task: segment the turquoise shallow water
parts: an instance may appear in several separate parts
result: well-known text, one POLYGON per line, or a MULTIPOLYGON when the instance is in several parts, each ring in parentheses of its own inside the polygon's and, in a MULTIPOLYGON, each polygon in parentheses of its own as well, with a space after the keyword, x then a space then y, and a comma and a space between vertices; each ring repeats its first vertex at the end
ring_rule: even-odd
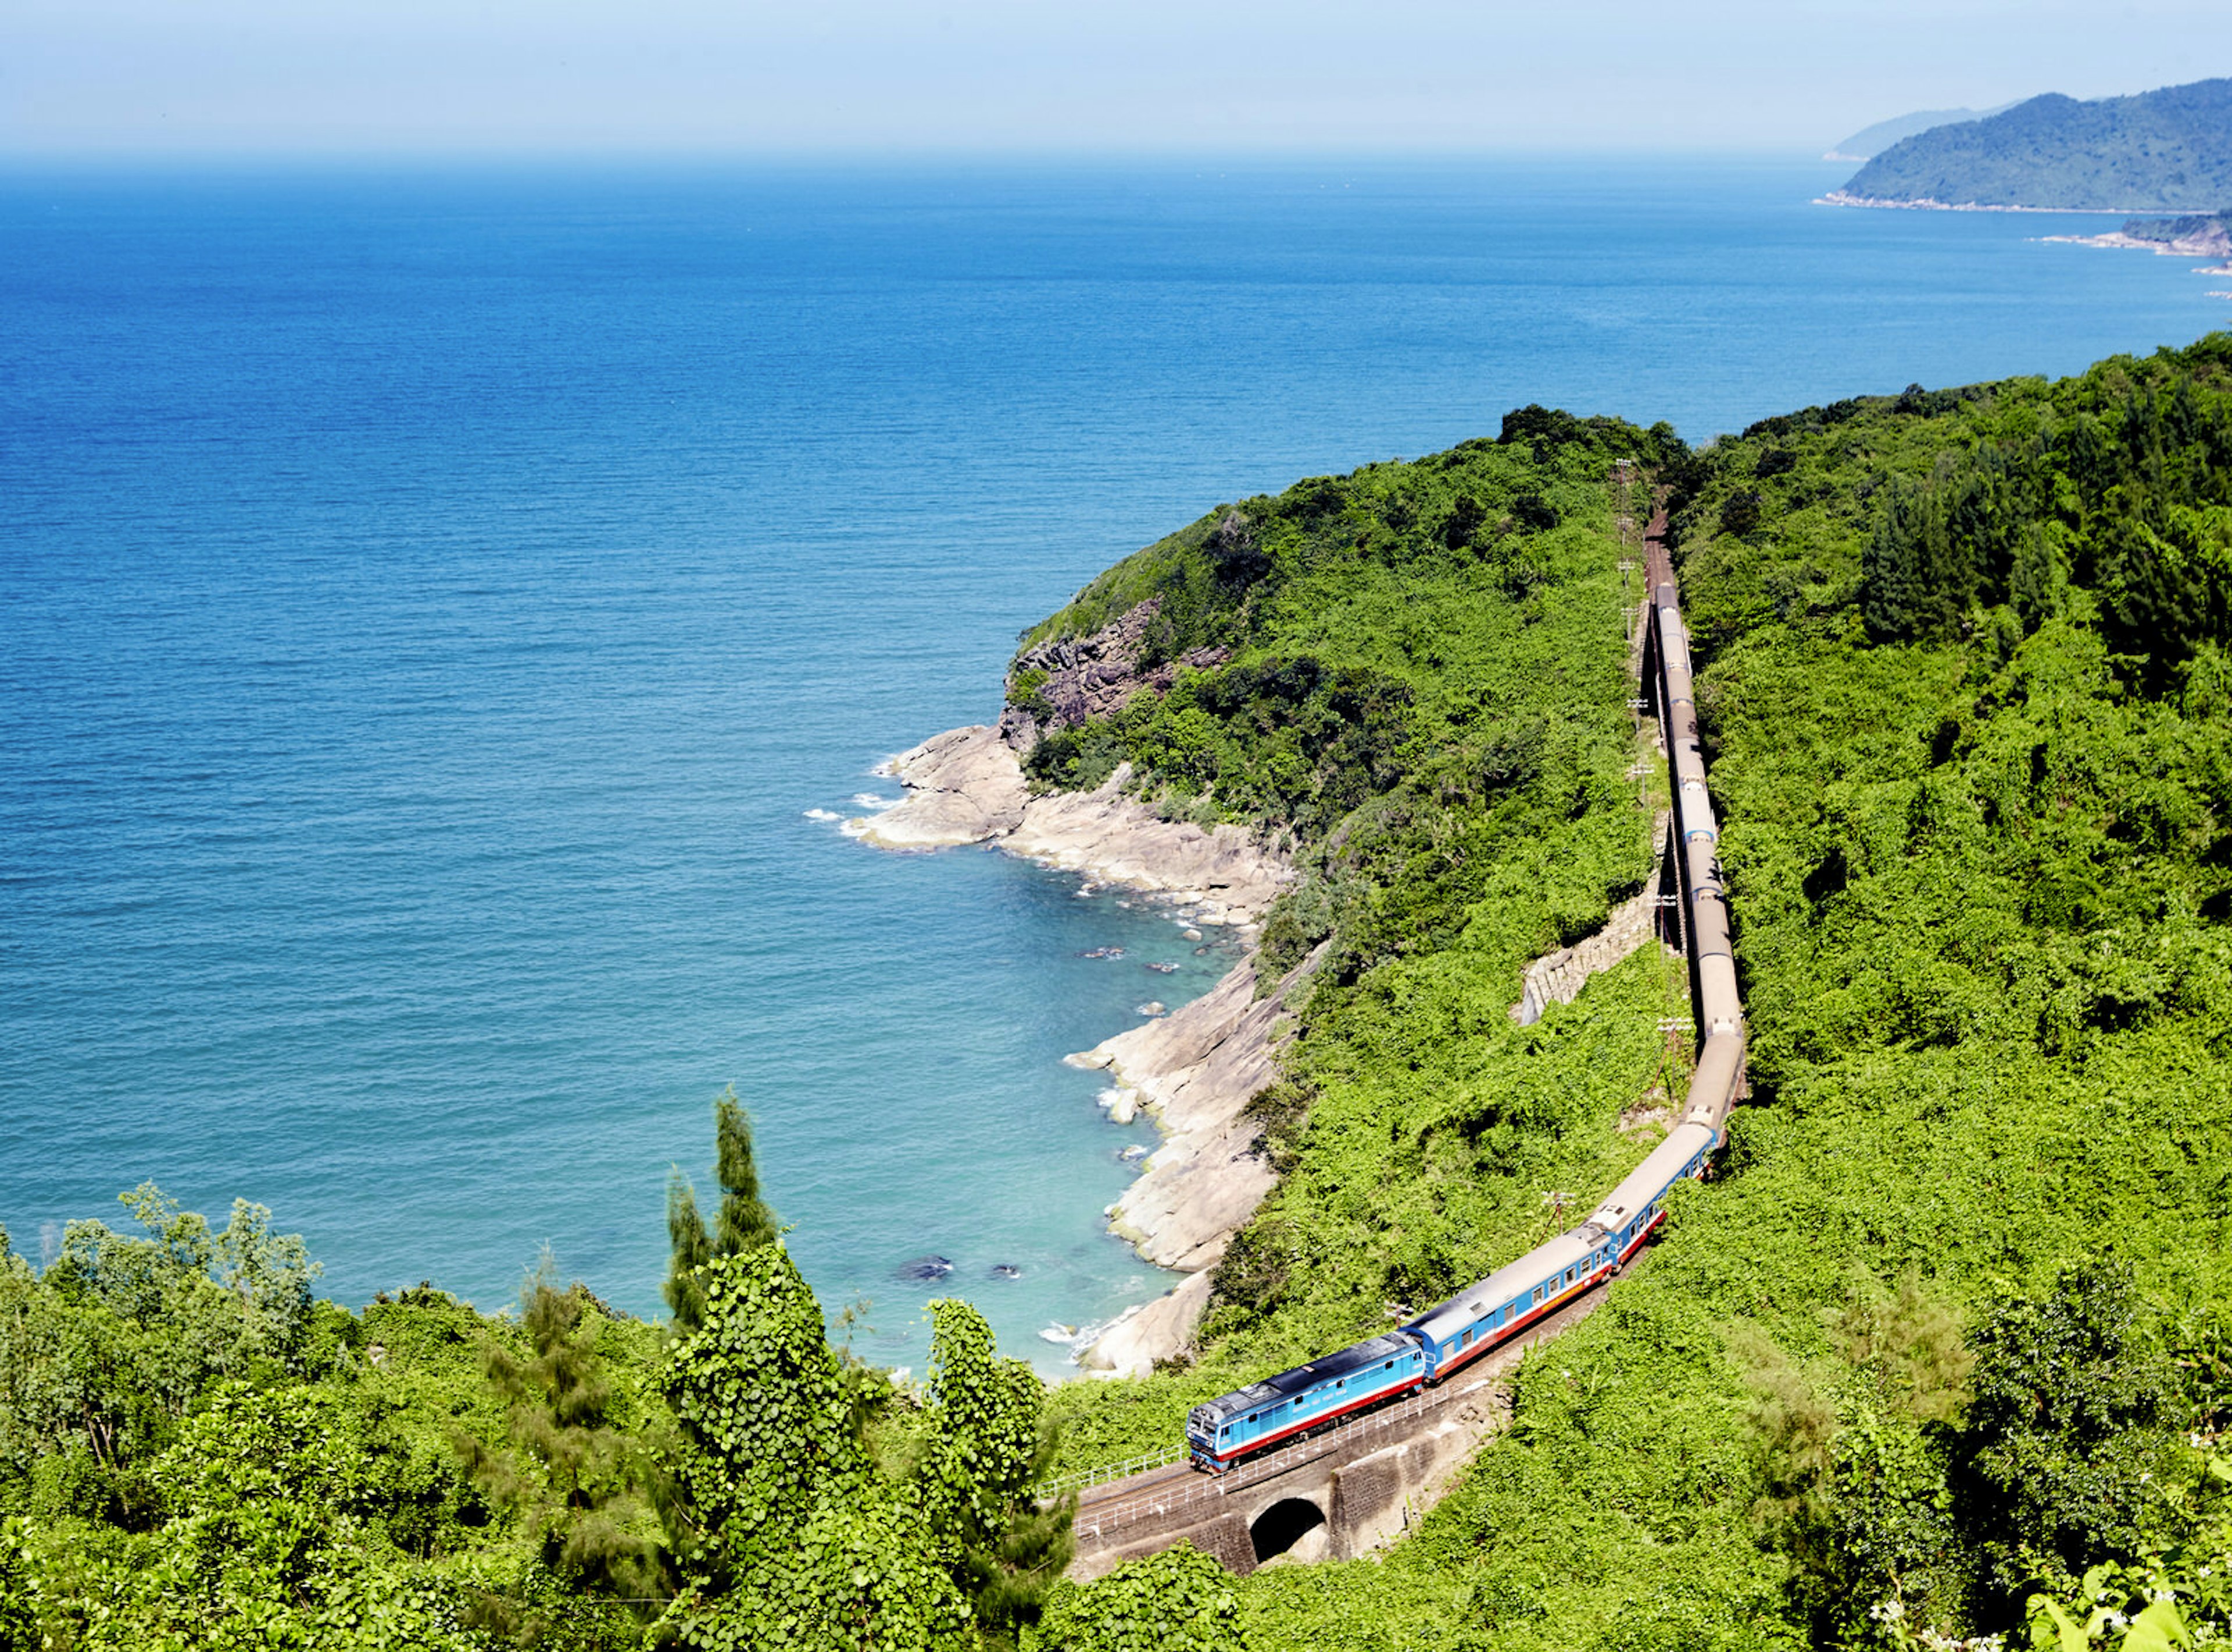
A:
POLYGON ((1148 1129, 1111 1126, 1061 1057, 1208 984, 1226 960, 1180 942, 1168 917, 997 854, 879 855, 808 815, 894 791, 870 766, 926 733, 991 716, 1013 637, 1108 561, 1221 500, 1487 432, 1520 401, 1673 420, 1694 438, 1816 398, 2037 370, 2194 338, 2232 312, 2178 262, 2041 245, 2028 238, 2098 221, 1838 211, 1806 204, 1836 178, 1821 167, 1540 162, 1510 165, 0 178, 0 1219, 28 1253, 144 1176, 212 1213, 245 1194, 306 1234, 341 1300, 427 1278, 493 1306, 548 1242, 565 1270, 637 1312, 656 1307, 666 1167, 704 1168, 710 1097, 733 1081, 758 1114, 769 1189, 827 1305, 872 1298, 862 1351, 898 1364, 918 1357, 920 1300, 942 1287, 980 1301, 1012 1351, 1058 1360, 1041 1326, 1095 1320, 1160 1284, 1100 1226, 1148 1129), (923 1254, 955 1263, 939 1288, 895 1276, 923 1254))

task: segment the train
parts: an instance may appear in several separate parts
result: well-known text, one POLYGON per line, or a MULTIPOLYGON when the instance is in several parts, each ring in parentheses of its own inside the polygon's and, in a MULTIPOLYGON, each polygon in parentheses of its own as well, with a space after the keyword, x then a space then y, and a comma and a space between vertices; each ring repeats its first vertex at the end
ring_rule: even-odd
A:
POLYGON ((1196 1468, 1217 1474, 1434 1385, 1617 1275, 1664 1220, 1666 1196, 1677 1182, 1703 1176, 1725 1136, 1726 1117, 1743 1091, 1746 1034, 1717 848, 1718 836, 1699 745, 1688 640, 1659 523, 1648 542, 1645 680, 1659 722, 1670 767, 1676 871, 1700 1043, 1681 1118, 1660 1143, 1580 1223, 1396 1328, 1192 1408, 1185 1428, 1187 1456, 1196 1468))

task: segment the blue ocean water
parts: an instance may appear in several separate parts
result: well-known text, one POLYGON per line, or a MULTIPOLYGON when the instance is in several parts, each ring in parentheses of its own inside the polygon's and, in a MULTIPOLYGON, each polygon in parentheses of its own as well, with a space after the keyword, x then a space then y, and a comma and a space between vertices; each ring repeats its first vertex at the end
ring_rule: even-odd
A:
POLYGON ((1100 1079, 1058 1059, 1206 985, 1227 960, 1182 941, 1167 916, 995 853, 879 854, 808 813, 858 813, 877 759, 939 729, 992 716, 1014 636, 1107 562, 1222 501, 1486 432, 1523 401, 1674 422, 1693 440, 1811 400, 2081 365, 2197 336, 2232 314, 2182 262, 2038 243, 2100 219, 1847 211, 1811 206, 1837 169, 1781 165, 1543 160, 1489 164, 10 176, 0 179, 0 1221, 31 1254, 143 1177, 212 1215, 244 1195, 307 1236, 340 1300, 425 1279, 495 1306, 541 1249, 626 1308, 656 1309, 669 1165, 706 1177, 711 1097, 732 1081, 756 1111, 769 1189, 827 1306, 869 1299, 861 1351, 896 1364, 919 1357, 921 1301, 943 1288, 980 1302, 1011 1351, 1058 1361, 1040 1327, 1094 1321, 1164 1283, 1101 1230, 1134 1141, 1093 1105, 1100 1079), (926 1254, 956 1265, 940 1286, 896 1277, 926 1254))

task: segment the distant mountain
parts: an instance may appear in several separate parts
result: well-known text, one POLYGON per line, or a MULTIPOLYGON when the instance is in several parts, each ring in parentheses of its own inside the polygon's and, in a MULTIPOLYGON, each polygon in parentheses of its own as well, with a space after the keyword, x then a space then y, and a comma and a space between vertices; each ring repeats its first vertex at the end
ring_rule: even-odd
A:
POLYGON ((1961 108, 1917 112, 1876 123, 1836 144, 1825 156, 1824 159, 1860 162, 1868 160, 1901 139, 1940 126, 1980 120, 2014 107, 2015 104, 2004 104, 1988 110, 1961 108))
POLYGON ((2219 78, 2131 96, 2082 101, 2054 93, 2037 97, 1983 119, 1930 128, 1895 143, 1872 159, 1832 198, 1891 204, 2017 206, 2086 210, 2213 211, 2232 204, 2232 79, 2219 78))

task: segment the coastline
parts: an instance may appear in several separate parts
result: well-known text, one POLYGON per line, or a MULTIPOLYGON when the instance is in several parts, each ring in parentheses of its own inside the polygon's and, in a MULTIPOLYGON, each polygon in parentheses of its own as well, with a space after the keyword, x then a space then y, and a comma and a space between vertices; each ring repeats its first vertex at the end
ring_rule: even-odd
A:
POLYGON ((1233 1238, 1276 1185, 1277 1175, 1262 1149, 1259 1127, 1247 1109, 1256 1096, 1277 1079, 1289 994, 1314 971, 1325 950, 1323 944, 1266 994, 1258 994, 1257 952, 1253 947, 1213 989, 1166 1017, 1121 1033, 1066 1059, 1076 1066, 1104 1069, 1152 1116, 1166 1139, 1107 1214, 1112 1232, 1131 1242, 1143 1260, 1187 1276, 1162 1296, 1129 1309, 1102 1328, 1077 1357, 1081 1368, 1107 1377, 1146 1376, 1157 1362, 1177 1357, 1191 1344, 1209 1298, 1212 1273, 1233 1238))
POLYGON ((1242 960, 1203 996, 1065 1059, 1074 1066, 1107 1070, 1119 1093, 1111 1116, 1124 1123, 1145 1110, 1165 1137, 1121 1197, 1105 1212, 1112 1231, 1132 1244, 1144 1260, 1184 1275, 1171 1288, 1098 1327, 1074 1357, 1083 1370, 1102 1377, 1139 1377, 1189 1347, 1210 1296, 1210 1269, 1276 1181, 1244 1113, 1248 1102, 1275 1079, 1285 994, 1314 966, 1315 956, 1259 998, 1256 939, 1265 911, 1294 878, 1290 860, 1239 827, 1167 821, 1122 792, 1128 764, 1091 793, 1031 794, 1015 753, 991 725, 972 725, 933 736, 878 768, 907 788, 904 800, 882 813, 846 821, 847 833, 877 848, 905 852, 983 843, 1085 878, 1088 886, 1115 884, 1142 891, 1192 921, 1231 929, 1246 945, 1242 960))
POLYGON ((1165 898, 1204 923, 1233 928, 1251 942, 1265 912, 1294 877, 1289 858, 1259 844, 1241 826, 1165 820, 1121 791, 1132 771, 1126 763, 1093 792, 1032 794, 1015 755, 991 725, 971 725, 936 735, 879 766, 877 772, 899 780, 909 794, 896 807, 844 823, 849 835, 887 851, 920 851, 984 842, 1055 869, 1080 873, 1093 884, 1120 884, 1165 898))
POLYGON ((1944 202, 1930 198, 1884 198, 1859 196, 1839 188, 1814 200, 1814 204, 1878 210, 2024 214, 2058 214, 2132 217, 2164 211, 2157 208, 2089 208, 1944 202))
MULTIPOLYGON (((1106 1071, 1117 1092, 1110 1117, 1120 1124, 1146 1111, 1165 1138, 1121 1196, 1104 1211, 1110 1231, 1131 1243, 1144 1260, 1182 1275, 1169 1289, 1086 1333, 1073 1357, 1084 1372, 1109 1378, 1142 1377, 1191 1346, 1225 1249, 1277 1183, 1248 1104, 1277 1079, 1289 1003, 1323 958, 1323 943, 1267 992, 1259 989, 1257 933, 1265 911, 1294 876, 1290 862, 1236 826, 1167 822, 1120 792, 1129 770, 1121 768, 1093 793, 1031 795, 1014 754, 994 728, 977 724, 934 736, 879 768, 908 788, 905 800, 879 814, 847 822, 849 833, 876 847, 906 852, 985 843, 1100 884, 1127 885, 1173 905, 1184 917, 1231 927, 1247 944, 1241 960, 1208 992, 1172 1011, 1064 1058, 1071 1066, 1106 1071)), ((1552 1003, 1571 1003, 1593 975, 1614 966, 1654 936, 1654 905, 1649 890, 1614 910, 1594 934, 1528 965, 1510 1014, 1531 1023, 1552 1003)))

